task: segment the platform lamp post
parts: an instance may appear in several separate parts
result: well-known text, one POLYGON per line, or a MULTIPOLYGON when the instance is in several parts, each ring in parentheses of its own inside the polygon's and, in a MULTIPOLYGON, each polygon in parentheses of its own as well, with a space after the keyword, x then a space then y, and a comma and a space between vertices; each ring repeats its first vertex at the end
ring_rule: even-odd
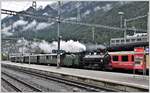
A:
POLYGON ((58 41, 58 45, 57 58, 57 68, 60 68, 60 43, 62 36, 59 36, 58 41))
POLYGON ((132 26, 133 32, 134 30, 134 36, 136 34, 136 30, 135 26, 132 26))
MULTIPOLYGON (((22 47, 22 51, 20 52, 22 52, 20 57, 24 55, 24 38, 22 36, 22 41, 21 45, 22 47)), ((22 62, 23 64, 23 59, 22 62)))
POLYGON ((31 61, 30 57, 31 53, 31 41, 29 41, 29 65, 31 61))
POLYGON ((127 27, 127 21, 128 20, 124 19, 124 42, 126 45, 126 37, 127 33, 126 35, 127 27))
MULTIPOLYGON (((118 13, 120 16, 120 28, 123 28, 123 18, 124 12, 120 12, 122 11, 118 12, 118 13)), ((127 28, 126 23, 126 19, 124 19, 124 29, 125 27, 124 32, 124 43, 126 43, 126 30, 127 28)))
POLYGON ((94 44, 95 42, 95 29, 96 28, 92 27, 92 37, 94 44))
POLYGON ((60 32, 60 14, 61 10, 60 12, 61 7, 59 6, 61 6, 61 2, 59 0, 58 3, 58 18, 57 22, 58 24, 57 29, 57 33, 58 37, 57 35, 58 39, 58 45, 57 58, 57 68, 61 67, 60 66, 60 38, 61 40, 60 32))
POLYGON ((124 12, 118 12, 118 13, 120 16, 120 28, 122 28, 123 20, 123 18, 124 12))

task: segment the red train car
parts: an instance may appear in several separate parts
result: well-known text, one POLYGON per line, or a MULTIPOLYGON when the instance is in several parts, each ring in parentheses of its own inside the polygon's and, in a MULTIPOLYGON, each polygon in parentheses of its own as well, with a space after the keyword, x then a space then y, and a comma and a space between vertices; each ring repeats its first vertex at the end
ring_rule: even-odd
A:
POLYGON ((113 52, 109 52, 109 53, 111 56, 111 60, 110 65, 112 69, 123 69, 128 70, 132 70, 136 69, 134 70, 141 70, 139 71, 144 70, 149 66, 146 66, 147 63, 150 63, 148 62, 146 62, 146 58, 145 54, 146 55, 144 51, 144 48, 138 47, 139 48, 135 48, 134 51, 127 51, 113 52))

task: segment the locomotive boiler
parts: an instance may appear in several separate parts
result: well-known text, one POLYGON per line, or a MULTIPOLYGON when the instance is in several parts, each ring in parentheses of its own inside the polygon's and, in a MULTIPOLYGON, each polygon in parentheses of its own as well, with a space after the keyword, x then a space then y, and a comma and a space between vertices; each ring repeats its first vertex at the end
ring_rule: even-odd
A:
POLYGON ((84 56, 82 61, 83 65, 84 66, 93 68, 106 69, 111 60, 111 58, 106 49, 98 49, 95 51, 90 52, 84 56))

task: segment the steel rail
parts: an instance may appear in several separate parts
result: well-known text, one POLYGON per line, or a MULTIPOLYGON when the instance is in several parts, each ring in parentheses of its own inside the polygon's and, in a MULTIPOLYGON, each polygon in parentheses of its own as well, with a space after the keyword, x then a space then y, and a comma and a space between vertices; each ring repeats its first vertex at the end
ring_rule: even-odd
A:
POLYGON ((18 82, 19 82, 32 89, 37 92, 42 92, 42 90, 33 86, 22 80, 20 80, 12 76, 7 73, 2 71, 1 73, 13 79, 18 82))
POLYGON ((15 90, 17 91, 15 92, 23 92, 18 88, 16 87, 8 81, 2 77, 1 76, 1 80, 5 82, 15 90))
POLYGON ((31 71, 29 72, 25 70, 21 69, 18 70, 17 68, 12 68, 10 69, 14 69, 21 72, 29 74, 43 78, 50 80, 51 80, 62 83, 69 85, 74 86, 85 89, 89 91, 96 92, 100 92, 101 90, 110 91, 114 91, 115 93, 116 90, 108 88, 106 88, 98 86, 92 85, 77 81, 66 79, 54 76, 47 75, 43 74, 40 74, 36 72, 31 71))

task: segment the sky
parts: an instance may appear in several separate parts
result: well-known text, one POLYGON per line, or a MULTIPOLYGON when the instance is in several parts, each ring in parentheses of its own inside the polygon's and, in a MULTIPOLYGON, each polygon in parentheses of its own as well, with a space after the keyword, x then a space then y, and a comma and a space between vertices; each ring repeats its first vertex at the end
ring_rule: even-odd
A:
MULTIPOLYGON (((1 1, 1 6, 2 4, 1 9, 13 10, 16 11, 20 11, 25 10, 31 6, 32 6, 32 1, 1 1)), ((44 7, 49 4, 51 4, 57 1, 36 1, 37 7, 38 8, 40 6, 44 7)), ((2 14, 1 17, 2 19, 8 15, 2 14)))

